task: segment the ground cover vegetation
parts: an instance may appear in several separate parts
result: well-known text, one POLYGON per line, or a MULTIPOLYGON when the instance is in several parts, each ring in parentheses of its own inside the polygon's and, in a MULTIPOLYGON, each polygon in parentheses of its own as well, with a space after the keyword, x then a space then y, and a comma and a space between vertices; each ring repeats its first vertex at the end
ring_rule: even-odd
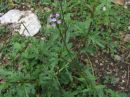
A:
POLYGON ((130 12, 129 8, 124 8, 124 6, 117 5, 111 2, 111 0, 34 0, 30 1, 14 0, 10 5, 10 2, 6 2, 1 0, 0 12, 6 12, 11 9, 16 8, 20 10, 33 10, 38 16, 42 25, 40 32, 36 35, 32 37, 28 37, 22 36, 17 33, 11 33, 11 29, 5 26, 0 26, 0 97, 130 97, 129 90, 130 92, 130 83, 129 79, 130 61, 129 59, 130 43, 129 41, 124 41, 124 37, 130 32, 128 27, 130 23, 130 12))

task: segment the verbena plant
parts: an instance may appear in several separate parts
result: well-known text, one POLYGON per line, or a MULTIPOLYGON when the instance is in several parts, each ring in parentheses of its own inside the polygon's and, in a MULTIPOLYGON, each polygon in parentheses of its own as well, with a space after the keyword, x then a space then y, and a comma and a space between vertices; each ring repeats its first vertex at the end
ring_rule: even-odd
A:
MULTIPOLYGON (((1 53, 0 57, 1 61, 0 70, 0 97, 130 97, 130 94, 115 92, 103 85, 96 83, 96 77, 93 70, 91 61, 89 60, 89 56, 94 54, 100 50, 106 49, 111 54, 115 53, 119 43, 119 33, 121 29, 126 31, 126 27, 128 24, 128 10, 121 7, 113 5, 109 0, 53 0, 42 0, 38 2, 42 5, 34 5, 38 3, 32 3, 35 8, 40 19, 42 23, 42 28, 40 32, 45 36, 43 41, 41 38, 31 37, 23 37, 17 34, 11 37, 5 42, 0 46, 1 53), (44 11, 42 14, 42 9, 39 7, 43 7, 47 6, 52 8, 50 12, 44 11), (87 62, 85 63, 80 60, 80 55, 82 54, 86 55, 87 62), (56 15, 57 14, 60 21, 57 20, 56 15), (77 40, 76 44, 71 40, 77 40), (80 43, 79 41, 83 41, 80 43)), ((7 32, 2 29, 0 33, 7 32)))

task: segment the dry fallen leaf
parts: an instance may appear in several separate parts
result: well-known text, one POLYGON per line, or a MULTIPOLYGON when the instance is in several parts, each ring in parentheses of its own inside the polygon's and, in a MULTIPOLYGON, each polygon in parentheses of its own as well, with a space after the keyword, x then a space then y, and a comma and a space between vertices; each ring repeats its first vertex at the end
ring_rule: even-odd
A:
POLYGON ((123 5, 125 4, 125 0, 112 0, 112 2, 116 4, 123 5))

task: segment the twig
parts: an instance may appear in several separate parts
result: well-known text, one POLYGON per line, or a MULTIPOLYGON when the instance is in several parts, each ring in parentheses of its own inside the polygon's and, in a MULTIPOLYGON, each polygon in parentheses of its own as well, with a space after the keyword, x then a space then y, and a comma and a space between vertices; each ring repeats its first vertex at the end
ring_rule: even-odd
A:
MULTIPOLYGON (((4 83, 17 84, 30 83, 36 83, 36 81, 34 80, 27 80, 23 81, 18 81, 14 82, 6 81, 4 83)), ((0 83, 0 84, 4 84, 2 83, 0 83)))
POLYGON ((94 68, 92 63, 88 55, 87 54, 87 59, 88 59, 91 66, 93 75, 95 75, 94 68))
POLYGON ((59 2, 60 8, 60 9, 62 16, 63 26, 66 28, 63 30, 63 34, 61 30, 57 25, 57 27, 58 29, 62 38, 62 40, 66 49, 70 56, 71 56, 72 53, 71 52, 68 48, 67 46, 66 39, 67 32, 68 28, 66 22, 65 21, 64 14, 63 10, 62 1, 59 2))
POLYGON ((130 66, 129 67, 130 64, 128 64, 128 72, 127 70, 128 73, 127 78, 128 76, 126 87, 129 85, 129 79, 130 75, 129 77, 130 70, 129 72, 130 66))
POLYGON ((63 26, 65 27, 64 32, 64 38, 66 41, 66 38, 68 27, 66 22, 65 21, 64 13, 63 10, 62 1, 60 1, 59 4, 60 4, 60 8, 62 16, 63 26))
POLYGON ((127 72, 127 82, 126 87, 128 87, 129 83, 130 78, 129 80, 130 74, 130 63, 126 62, 123 62, 128 65, 127 72))
POLYGON ((25 26, 23 22, 20 23, 25 27, 23 28, 25 28, 22 34, 23 34, 25 30, 27 31, 29 35, 31 35, 29 31, 26 26, 25 26))

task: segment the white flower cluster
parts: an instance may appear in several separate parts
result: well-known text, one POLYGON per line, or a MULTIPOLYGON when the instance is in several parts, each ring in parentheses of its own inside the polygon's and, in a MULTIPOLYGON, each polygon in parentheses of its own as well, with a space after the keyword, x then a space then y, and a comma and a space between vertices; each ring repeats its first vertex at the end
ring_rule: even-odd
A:
POLYGON ((106 11, 106 7, 105 6, 101 9, 104 11, 106 11))

